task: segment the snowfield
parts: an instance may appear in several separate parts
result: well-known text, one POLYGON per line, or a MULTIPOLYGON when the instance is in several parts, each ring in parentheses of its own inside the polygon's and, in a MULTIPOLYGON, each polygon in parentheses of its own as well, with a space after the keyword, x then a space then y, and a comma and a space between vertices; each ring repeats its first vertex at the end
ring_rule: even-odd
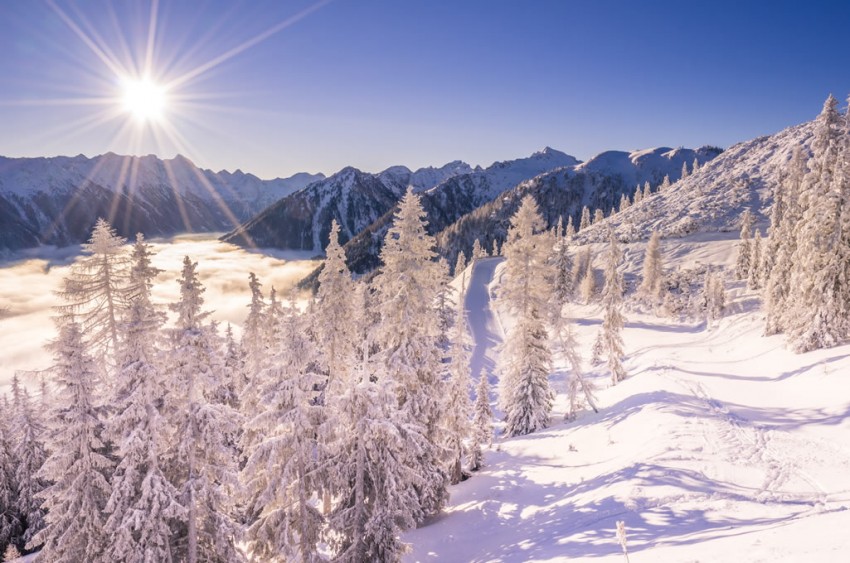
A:
MULTIPOLYGON (((588 373, 598 387, 599 414, 586 409, 575 422, 565 423, 565 369, 559 362, 553 380, 558 396, 550 429, 508 440, 498 434, 482 471, 451 489, 451 502, 445 513, 403 537, 413 545, 406 561, 625 561, 615 533, 617 520, 625 521, 630 562, 825 562, 850 560, 850 478, 850 398, 847 378, 850 373, 850 345, 799 355, 785 349, 782 336, 762 337, 763 323, 758 296, 727 277, 727 316, 710 324, 701 320, 677 321, 634 310, 626 312, 625 342, 628 379, 613 388, 604 366, 586 365, 603 314, 599 305, 570 306, 588 373)), ((484 259, 467 269, 465 300, 474 344, 472 374, 483 366, 490 370, 495 399, 499 381, 492 371, 504 325, 509 331, 511 322, 497 300, 502 259, 484 259)), ((736 243, 723 234, 662 242, 666 271, 679 266, 734 264, 736 243)), ((640 270, 644 243, 625 245, 626 282, 640 270)))

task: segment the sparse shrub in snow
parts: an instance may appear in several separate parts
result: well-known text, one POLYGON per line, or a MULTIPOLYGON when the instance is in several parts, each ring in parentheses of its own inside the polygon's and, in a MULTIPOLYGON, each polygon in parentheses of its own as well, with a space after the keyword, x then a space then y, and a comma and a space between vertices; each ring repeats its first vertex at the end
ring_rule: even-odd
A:
POLYGON ((493 416, 490 404, 488 376, 486 370, 482 368, 476 390, 476 397, 473 409, 472 434, 472 441, 469 453, 469 470, 478 471, 483 465, 483 447, 488 447, 492 444, 493 428, 492 420, 493 416))
POLYGON ((624 521, 617 521, 616 525, 617 529, 616 531, 618 542, 620 545, 627 563, 629 562, 628 552, 627 545, 627 537, 626 532, 625 525, 624 521))
POLYGON ((665 279, 665 285, 663 311, 668 315, 676 317, 686 317, 696 314, 700 314, 704 309, 703 295, 699 289, 704 285, 706 270, 706 266, 700 265, 693 268, 675 270, 666 274, 665 279))
POLYGON ((551 249, 551 237, 544 231, 545 223, 533 198, 527 195, 512 219, 504 249, 506 259, 504 281, 500 298, 506 302, 508 309, 516 316, 516 323, 507 335, 499 357, 500 387, 500 402, 506 412, 506 433, 510 436, 527 434, 548 426, 554 396, 548 381, 552 360, 546 327, 547 313, 551 292, 548 256, 551 249))

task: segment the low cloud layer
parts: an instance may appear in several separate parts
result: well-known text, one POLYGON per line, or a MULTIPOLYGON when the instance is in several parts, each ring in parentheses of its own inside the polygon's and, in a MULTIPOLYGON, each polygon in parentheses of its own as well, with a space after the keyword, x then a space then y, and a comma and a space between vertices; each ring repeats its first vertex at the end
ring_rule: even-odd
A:
MULTIPOLYGON (((174 303, 179 297, 179 279, 184 255, 198 263, 197 270, 204 287, 205 309, 214 311, 211 318, 240 327, 245 318, 250 297, 248 274, 253 271, 263 283, 263 293, 267 298, 272 285, 284 299, 293 285, 311 271, 317 264, 308 253, 294 253, 275 252, 273 256, 251 251, 213 239, 193 236, 152 242, 155 255, 153 264, 164 271, 157 279, 153 293, 154 301, 160 304, 174 303)), ((37 372, 50 366, 51 357, 43 347, 54 338, 53 307, 61 302, 55 294, 70 266, 78 257, 79 248, 66 249, 41 249, 19 253, 0 262, 0 392, 5 391, 15 372, 37 372)), ((22 373, 22 378, 29 387, 38 384, 35 374, 22 373)))

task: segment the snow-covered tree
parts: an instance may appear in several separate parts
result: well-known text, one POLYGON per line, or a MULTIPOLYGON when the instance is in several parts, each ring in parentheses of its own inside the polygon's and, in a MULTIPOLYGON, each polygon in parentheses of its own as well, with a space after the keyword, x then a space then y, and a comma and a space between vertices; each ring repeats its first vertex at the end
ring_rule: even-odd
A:
POLYGON ((501 251, 498 242, 498 240, 494 238, 492 246, 491 254, 493 257, 497 257, 501 255, 501 251))
MULTIPOLYGON (((671 181, 669 175, 665 175, 660 186, 657 191, 663 192, 669 189, 671 185, 671 181)), ((646 182, 644 190, 644 197, 647 197, 649 193, 651 193, 649 182, 646 182)))
POLYGON ((570 253, 569 242, 566 236, 562 236, 556 242, 553 248, 553 256, 551 260, 554 270, 553 297, 556 306, 565 304, 570 300, 573 294, 574 285, 573 272, 573 261, 570 253))
POLYGON ((638 289, 638 294, 641 299, 652 305, 657 305, 661 303, 663 287, 663 271, 661 254, 660 249, 660 233, 654 230, 647 245, 643 266, 641 283, 638 289))
POLYGON ((586 249, 586 256, 587 260, 586 265, 583 269, 583 276, 581 280, 580 287, 581 299, 587 304, 589 304, 593 298, 596 289, 595 276, 592 260, 589 247, 586 249))
POLYGON ((375 331, 375 344, 379 350, 382 376, 394 382, 400 409, 411 421, 424 426, 425 445, 417 454, 417 464, 413 469, 420 478, 411 484, 418 493, 424 515, 434 514, 441 509, 447 498, 447 477, 441 466, 437 444, 439 422, 442 417, 443 399, 433 391, 439 387, 442 357, 438 342, 440 336, 439 315, 436 304, 444 274, 442 265, 435 261, 435 240, 426 231, 425 213, 418 195, 410 188, 400 203, 392 225, 388 232, 380 256, 384 266, 373 281, 378 319, 375 331))
POLYGON ((4 552, 11 544, 12 540, 18 537, 21 531, 16 508, 16 483, 14 478, 15 468, 17 464, 13 456, 13 433, 11 424, 14 418, 14 411, 6 396, 2 395, 0 399, 0 412, 7 414, 0 417, 0 553, 4 552))
POLYGON ((202 311, 204 290, 197 276, 195 264, 186 256, 180 280, 180 300, 170 307, 177 315, 176 326, 171 331, 171 348, 168 360, 168 413, 176 433, 176 456, 171 480, 181 491, 181 502, 185 509, 185 537, 179 538, 180 551, 189 563, 195 563, 200 559, 207 561, 238 561, 241 555, 235 546, 241 532, 231 515, 234 492, 236 488, 235 449, 239 420, 235 411, 227 405, 209 401, 223 383, 224 363, 218 336, 210 324, 204 323, 210 313, 202 311))
POLYGON ((802 184, 806 174, 806 161, 801 146, 796 146, 793 151, 788 170, 783 180, 774 190, 774 203, 771 212, 771 224, 768 246, 765 253, 766 263, 773 262, 767 273, 764 295, 765 309, 765 335, 777 334, 787 328, 788 323, 784 320, 790 308, 788 302, 791 291, 791 273, 795 265, 794 257, 797 245, 797 228, 802 215, 800 199, 802 184))
POLYGON ((619 247, 614 233, 612 229, 609 234, 609 245, 605 273, 605 285, 603 290, 602 301, 605 311, 601 331, 601 340, 614 385, 626 378, 626 372, 622 365, 623 349, 623 342, 621 333, 624 325, 624 319, 622 315, 622 279, 618 269, 619 263, 622 258, 622 252, 619 247))
POLYGON ((579 231, 583 231, 591 225, 591 220, 590 211, 587 206, 584 206, 582 210, 579 228, 579 231))
POLYGON ((815 131, 811 145, 812 157, 809 163, 810 171, 804 179, 800 203, 803 212, 799 227, 789 303, 793 304, 794 312, 788 316, 789 322, 788 338, 795 350, 801 352, 833 346, 842 342, 850 332, 850 287, 848 267, 850 260, 850 145, 850 134, 847 115, 841 116, 837 109, 837 100, 830 95, 815 123, 815 131))
POLYGON ((316 403, 316 389, 325 379, 313 370, 317 357, 317 350, 308 337, 310 315, 300 315, 293 302, 284 312, 282 341, 279 353, 274 357, 262 379, 265 383, 260 395, 261 412, 248 424, 261 439, 249 450, 247 463, 242 473, 249 499, 248 512, 252 522, 248 530, 249 555, 263 560, 312 561, 316 558, 316 545, 324 520, 313 502, 313 493, 319 490, 317 460, 323 457, 317 455, 317 429, 322 419, 321 406, 316 403))
POLYGON ((736 266, 736 274, 739 279, 746 280, 749 274, 752 262, 751 257, 752 252, 750 242, 754 221, 750 210, 746 209, 742 215, 741 222, 740 243, 736 266))
POLYGON ((324 265, 319 277, 319 287, 316 298, 313 323, 319 345, 318 349, 319 361, 323 372, 327 374, 326 388, 330 390, 341 378, 345 384, 356 354, 356 331, 353 325, 356 314, 353 301, 354 283, 345 261, 345 253, 339 242, 339 225, 333 220, 324 265))
MULTIPOLYGON (((466 269, 467 265, 466 255, 462 250, 458 254, 457 259, 454 270, 454 276, 458 276, 466 269)), ((496 247, 494 239, 494 256, 498 256, 497 250, 495 250, 496 247)))
POLYGON ((751 246, 750 267, 748 275, 748 284, 749 289, 756 290, 761 288, 761 281, 763 277, 762 246, 762 239, 760 230, 757 229, 751 246))
POLYGON ((157 335, 165 316, 155 309, 150 300, 151 281, 159 271, 150 266, 150 253, 144 242, 137 239, 131 271, 131 286, 137 287, 121 325, 122 338, 119 345, 115 389, 111 403, 116 413, 107 423, 107 435, 116 446, 119 462, 112 476, 111 492, 105 507, 106 516, 104 532, 107 538, 106 557, 111 560, 133 562, 166 561, 172 558, 171 544, 172 528, 178 523, 185 512, 179 503, 177 490, 168 480, 163 472, 161 460, 167 451, 171 435, 161 411, 165 396, 164 377, 159 364, 157 335))
POLYGON ((477 260, 486 257, 486 252, 483 248, 479 239, 475 239, 472 250, 472 261, 477 260))
POLYGON ((700 169, 700 165, 697 157, 695 157, 692 166, 692 172, 690 173, 694 174, 697 173, 700 169))
POLYGON ((680 178, 680 179, 684 179, 688 177, 689 173, 687 165, 687 162, 683 162, 682 167, 680 178))
POLYGON ((111 363, 118 346, 120 313, 125 305, 129 289, 128 281, 130 258, 126 250, 125 239, 117 235, 109 223, 102 218, 97 221, 88 243, 81 245, 84 256, 73 264, 63 282, 63 288, 57 293, 66 303, 58 308, 61 315, 72 317, 81 325, 81 329, 87 340, 92 354, 98 359, 106 359, 111 363))
POLYGON ((60 324, 58 339, 52 345, 55 361, 53 372, 57 388, 56 403, 46 441, 51 453, 39 471, 39 477, 50 484, 37 494, 46 512, 45 525, 27 544, 31 548, 42 545, 39 557, 43 561, 75 563, 100 559, 108 539, 104 532, 103 525, 105 520, 103 511, 110 493, 109 477, 113 464, 106 455, 106 447, 103 439, 104 411, 97 387, 98 375, 94 361, 86 350, 79 325, 72 321, 65 321, 60 324))
POLYGON ((471 471, 478 471, 483 465, 483 447, 488 447, 492 444, 493 428, 492 419, 493 415, 490 403, 490 391, 488 378, 486 370, 482 368, 478 384, 476 388, 476 398, 473 408, 472 435, 471 446, 469 452, 469 467, 471 471))
POLYGON ((725 285, 721 273, 707 269, 703 290, 703 301, 706 315, 708 319, 715 320, 721 318, 724 312, 726 301, 725 285))
POLYGON ((643 192, 639 183, 636 187, 633 197, 633 205, 636 205, 640 203, 643 199, 643 192))
POLYGON ((443 384, 445 396, 447 399, 443 424, 445 435, 444 439, 447 462, 447 470, 451 484, 459 483, 463 476, 462 464, 465 452, 465 442, 471 434, 470 421, 471 406, 469 393, 471 385, 470 356, 469 348, 470 344, 467 327, 467 321, 463 304, 463 288, 458 298, 453 336, 451 343, 449 363, 447 367, 448 377, 443 384))
POLYGON ((597 208, 594 213, 593 222, 593 224, 596 224, 604 220, 605 217, 603 212, 602 209, 597 208))
POLYGON ((554 396, 548 381, 552 360, 546 327, 547 313, 551 293, 548 237, 539 237, 546 225, 533 198, 529 195, 523 199, 519 209, 512 218, 504 251, 506 259, 504 281, 500 298, 504 299, 509 309, 516 317, 515 325, 506 338, 499 357, 500 389, 500 401, 506 413, 506 433, 511 436, 527 434, 548 426, 554 396))
POLYGON ((3 552, 3 562, 12 562, 17 560, 21 557, 21 553, 14 544, 9 544, 3 552))
POLYGON ((13 457, 16 463, 13 479, 16 485, 16 512, 21 532, 21 536, 15 539, 15 543, 28 546, 35 535, 44 527, 44 512, 38 494, 48 485, 39 472, 47 457, 43 436, 45 429, 41 411, 36 411, 36 406, 27 389, 21 388, 16 374, 13 378, 12 396, 13 404, 13 423, 17 442, 13 447, 13 457))
POLYGON ((564 237, 569 243, 574 239, 576 232, 574 227, 573 222, 572 216, 569 216, 568 219, 567 224, 565 228, 564 237))
POLYGON ((631 201, 627 193, 622 193, 618 211, 622 212, 627 209, 631 206, 631 201))
POLYGON ((266 306, 262 292, 262 285, 254 272, 249 272, 249 288, 251 292, 251 301, 248 306, 249 311, 243 326, 243 332, 241 344, 246 357, 246 363, 249 374, 252 378, 266 367, 266 356, 267 352, 265 335, 267 328, 266 306))

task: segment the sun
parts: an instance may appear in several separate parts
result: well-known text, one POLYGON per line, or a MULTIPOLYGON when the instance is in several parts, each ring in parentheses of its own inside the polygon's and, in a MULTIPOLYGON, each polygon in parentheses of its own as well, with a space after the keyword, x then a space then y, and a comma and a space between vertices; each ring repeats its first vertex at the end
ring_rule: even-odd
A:
POLYGON ((123 109, 130 114, 140 123, 155 122, 161 119, 167 104, 166 90, 148 78, 135 79, 126 77, 122 82, 122 95, 121 100, 123 109))

